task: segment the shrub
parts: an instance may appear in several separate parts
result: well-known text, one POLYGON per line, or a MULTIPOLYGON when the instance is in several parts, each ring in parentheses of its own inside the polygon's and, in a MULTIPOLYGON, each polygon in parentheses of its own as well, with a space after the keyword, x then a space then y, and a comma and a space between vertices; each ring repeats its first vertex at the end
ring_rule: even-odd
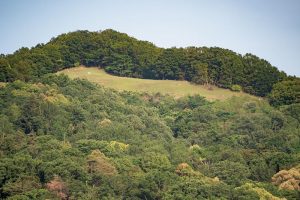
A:
POLYGON ((242 87, 239 85, 236 84, 232 85, 230 89, 235 92, 241 92, 242 91, 242 87))

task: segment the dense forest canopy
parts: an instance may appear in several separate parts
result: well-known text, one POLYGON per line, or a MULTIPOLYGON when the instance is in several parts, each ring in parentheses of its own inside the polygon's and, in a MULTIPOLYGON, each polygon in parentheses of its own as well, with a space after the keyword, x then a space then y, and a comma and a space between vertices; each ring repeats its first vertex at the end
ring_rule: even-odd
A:
POLYGON ((1 135, 0 156, 0 197, 11 199, 158 199, 277 199, 281 198, 294 199, 300 198, 294 183, 298 183, 297 173, 300 156, 299 103, 277 109, 262 100, 236 97, 226 101, 209 102, 200 96, 188 96, 176 100, 170 96, 142 94, 127 92, 120 92, 100 87, 83 80, 69 80, 66 76, 46 75, 38 80, 27 83, 19 80, 2 86, 0 92, 0 129, 1 135), (289 174, 289 179, 281 179, 289 174))
POLYGON ((157 79, 163 79, 186 80, 199 84, 213 84, 220 87, 227 88, 231 88, 237 85, 241 87, 245 92, 260 96, 265 96, 271 92, 273 85, 287 78, 286 74, 280 71, 265 60, 251 54, 240 55, 230 50, 214 47, 210 48, 204 47, 170 48, 165 49, 157 47, 152 43, 145 41, 140 41, 123 33, 108 29, 108 30, 96 32, 82 31, 78 31, 60 35, 46 44, 40 44, 30 49, 26 48, 22 48, 11 55, 2 55, 0 59, 0 81, 5 81, 22 80, 27 81, 35 77, 39 77, 45 74, 58 71, 65 68, 81 65, 102 67, 108 72, 115 75, 122 76, 157 79))
POLYGON ((201 47, 175 48, 166 49, 157 47, 151 43, 137 40, 125 34, 110 30, 100 32, 78 31, 58 36, 46 44, 40 44, 30 49, 22 48, 10 55, 0 55, 0 199, 22 200, 33 199, 130 199, 160 200, 229 199, 233 200, 280 199, 296 200, 300 198, 300 83, 298 77, 289 77, 266 61, 251 54, 241 55, 226 49, 201 47), (249 97, 235 97, 222 101, 208 101, 199 95, 187 96, 177 99, 167 95, 116 91, 79 79, 71 80, 67 76, 52 74, 62 69, 79 65, 98 66, 115 75, 141 78, 187 80, 197 84, 212 84, 237 91, 241 89, 249 93, 269 98, 269 102, 261 98, 249 97))

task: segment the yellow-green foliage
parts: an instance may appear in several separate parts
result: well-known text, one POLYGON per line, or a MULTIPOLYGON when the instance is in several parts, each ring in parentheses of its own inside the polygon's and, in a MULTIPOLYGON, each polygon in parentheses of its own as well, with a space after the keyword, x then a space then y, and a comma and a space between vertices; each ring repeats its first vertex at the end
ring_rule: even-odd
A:
POLYGON ((90 173, 97 173, 105 175, 113 175, 117 174, 117 171, 113 164, 110 161, 101 151, 97 150, 93 150, 91 154, 87 156, 87 162, 88 166, 87 166, 89 174, 90 173))
POLYGON ((21 110, 19 106, 15 104, 11 104, 13 105, 9 106, 9 113, 11 117, 10 119, 13 121, 17 120, 21 115, 21 110))
POLYGON ((65 74, 72 78, 83 78, 95 83, 97 83, 106 87, 111 88, 122 91, 125 90, 129 91, 142 92, 156 93, 169 94, 177 98, 182 97, 188 95, 192 95, 199 94, 205 97, 209 100, 222 100, 227 99, 233 96, 251 96, 244 93, 236 93, 231 91, 227 89, 222 89, 217 87, 211 86, 213 88, 208 90, 207 86, 200 85, 196 85, 192 84, 187 81, 163 80, 154 80, 133 78, 113 76, 108 74, 103 70, 93 67, 81 67, 83 66, 63 70, 58 74, 65 74))
POLYGON ((121 151, 123 152, 127 150, 129 146, 129 144, 125 144, 120 142, 115 141, 111 141, 109 144, 109 146, 108 146, 111 151, 116 151, 120 152, 121 151))
POLYGON ((6 83, 4 82, 0 82, 0 88, 4 88, 6 85, 6 83))
POLYGON ((104 119, 100 121, 99 121, 98 125, 102 127, 110 125, 112 123, 111 120, 110 120, 106 118, 104 119))
POLYGON ((106 154, 110 154, 108 155, 122 153, 127 151, 129 147, 129 144, 121 143, 123 142, 113 141, 93 140, 86 140, 85 139, 77 141, 77 144, 78 148, 82 150, 82 151, 89 152, 92 150, 98 149, 106 154))
POLYGON ((160 153, 148 152, 143 156, 143 157, 141 160, 141 165, 143 170, 147 172, 153 169, 160 170, 169 170, 171 166, 171 164, 169 158, 165 155, 160 153))
POLYGON ((26 91, 22 90, 13 90, 12 93, 13 96, 18 97, 29 97, 30 95, 30 93, 26 91))
POLYGON ((15 84, 18 84, 19 88, 12 91, 12 95, 16 97, 29 97, 33 94, 39 94, 39 97, 45 101, 46 102, 56 104, 68 104, 69 102, 67 98, 62 94, 61 94, 55 89, 50 87, 50 86, 39 83, 35 84, 26 84, 19 81, 15 81, 15 84))
POLYGON ((62 149, 67 150, 67 149, 71 149, 72 148, 72 144, 68 141, 63 141, 61 142, 62 148, 62 149))
POLYGON ((193 170, 193 169, 189 164, 185 163, 180 163, 176 168, 175 173, 180 176, 184 176, 191 177, 195 178, 200 179, 205 182, 211 184, 215 184, 220 182, 219 178, 217 177, 212 178, 204 176, 201 172, 193 170))
POLYGON ((188 148, 192 151, 196 150, 194 151, 200 151, 201 149, 201 147, 197 144, 195 144, 191 146, 188 148))
POLYGON ((43 94, 41 94, 42 97, 44 101, 46 101, 50 103, 55 103, 53 104, 57 103, 66 104, 69 102, 64 95, 58 93, 58 91, 54 89, 51 89, 47 91, 43 94))
POLYGON ((237 84, 231 86, 231 90, 235 92, 241 92, 242 91, 242 87, 239 85, 235 85, 237 84))
POLYGON ((255 193, 257 196, 258 194, 259 200, 287 200, 284 198, 279 198, 275 196, 274 196, 269 192, 266 190, 262 188, 258 187, 251 183, 247 183, 241 186, 236 188, 236 190, 241 190, 246 191, 251 193, 255 193))

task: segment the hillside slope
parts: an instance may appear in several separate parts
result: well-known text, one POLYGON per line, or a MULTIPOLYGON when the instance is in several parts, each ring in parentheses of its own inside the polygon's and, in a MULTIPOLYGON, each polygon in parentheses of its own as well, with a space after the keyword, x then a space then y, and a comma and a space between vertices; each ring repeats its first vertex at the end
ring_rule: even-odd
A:
POLYGON ((246 97, 235 97, 222 101, 209 102, 198 95, 176 99, 161 95, 141 94, 130 92, 120 92, 92 84, 88 81, 79 79, 71 80, 65 75, 56 76, 52 74, 43 77, 36 82, 26 83, 19 80, 5 85, 0 90, 0 199, 137 199, 159 200, 180 199, 227 199, 231 200, 270 199, 278 200, 285 198, 289 200, 299 199, 298 187, 290 187, 292 183, 297 183, 297 166, 299 162, 300 148, 299 121, 294 113, 296 107, 287 107, 281 111, 274 108, 264 101, 253 101, 246 97), (277 183, 281 176, 286 177, 286 169, 290 169, 288 176, 289 180, 283 189, 277 183), (276 185, 271 183, 272 176, 276 185), (273 177, 281 169, 280 173, 273 177), (289 175, 295 174, 294 178, 289 175))
POLYGON ((57 73, 67 75, 71 78, 82 78, 109 88, 115 89, 121 91, 123 90, 128 91, 155 93, 168 94, 173 96, 176 98, 182 97, 188 95, 193 95, 198 94, 204 97, 209 100, 223 100, 229 98, 233 96, 246 96, 250 98, 255 98, 257 97, 241 92, 233 92, 227 89, 224 89, 213 86, 209 87, 201 85, 192 84, 187 81, 163 80, 157 80, 145 79, 133 78, 114 76, 107 73, 102 69, 94 67, 85 67, 81 66, 63 70, 57 73))

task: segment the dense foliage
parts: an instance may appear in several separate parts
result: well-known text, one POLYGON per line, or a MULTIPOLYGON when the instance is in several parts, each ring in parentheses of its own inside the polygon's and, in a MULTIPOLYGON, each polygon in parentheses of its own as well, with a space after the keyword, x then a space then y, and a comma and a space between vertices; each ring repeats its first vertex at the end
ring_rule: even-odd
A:
POLYGON ((272 91, 268 96, 271 104, 275 106, 286 105, 294 104, 296 103, 300 103, 300 79, 294 79, 292 80, 288 80, 280 82, 274 85, 272 91))
POLYGON ((40 44, 30 49, 22 47, 12 55, 0 55, 0 82, 0 104, 0 199, 161 199, 167 200, 180 199, 299 199, 300 121, 300 90, 299 79, 295 77, 288 77, 264 60, 250 54, 240 55, 227 49, 202 47, 174 48, 159 48, 149 42, 137 40, 125 34, 110 30, 99 32, 78 31, 58 36, 46 44, 40 44), (103 67, 109 73, 120 76, 159 79, 187 80, 197 84, 211 84, 237 91, 243 91, 260 96, 268 96, 272 107, 263 99, 251 97, 235 97, 225 101, 209 102, 200 96, 189 96, 178 99, 158 94, 140 94, 129 92, 119 92, 101 87, 84 80, 72 80, 62 75, 58 76, 51 74, 62 69, 80 65, 103 67))
POLYGON ((225 88, 231 88, 235 85, 239 86, 246 92, 260 96, 265 96, 272 90, 272 86, 286 78, 286 74, 279 71, 268 62, 253 55, 247 54, 243 56, 229 50, 215 47, 211 48, 203 47, 171 48, 164 49, 157 47, 151 43, 144 41, 140 41, 125 34, 110 30, 100 32, 78 31, 60 35, 46 44, 39 44, 31 49, 25 48, 21 48, 13 54, 0 57, 0 81, 7 81, 22 80, 27 81, 35 77, 39 77, 46 73, 55 72, 64 68, 80 65, 93 66, 101 66, 108 72, 119 76, 123 76, 156 79, 164 79, 187 80, 199 84, 213 84, 225 88))
MULTIPOLYGON (((0 96, 0 199, 7 199, 215 199, 299 199, 299 191, 295 190, 279 189, 277 180, 283 173, 279 170, 292 169, 299 164, 300 152, 299 112, 295 112, 295 108, 300 108, 299 104, 287 105, 278 109, 271 107, 267 102, 254 98, 234 98, 221 102, 209 102, 199 96, 191 96, 175 99, 169 96, 142 94, 127 92, 119 92, 97 86, 83 80, 70 80, 65 76, 46 75, 37 80, 25 82, 19 80, 1 85, 0 96), (272 185, 271 180, 277 183, 272 185)), ((196 68, 206 68, 201 64, 195 64, 196 68)), ((70 60, 67 65, 79 58, 74 55, 74 60, 70 60)), ((51 42, 57 42, 62 36, 51 42)), ((41 47, 35 47, 32 51, 35 51, 41 47)), ((293 183, 299 179, 293 178, 293 183)))

